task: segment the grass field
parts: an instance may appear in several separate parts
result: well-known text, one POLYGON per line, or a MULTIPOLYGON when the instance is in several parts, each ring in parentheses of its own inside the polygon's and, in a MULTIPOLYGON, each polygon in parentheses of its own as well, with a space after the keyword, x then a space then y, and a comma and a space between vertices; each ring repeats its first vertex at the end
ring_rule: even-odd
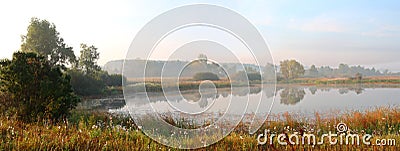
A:
MULTIPOLYGON (((315 113, 315 115, 312 119, 308 119, 300 115, 285 113, 273 116, 273 121, 266 122, 256 135, 249 135, 246 130, 248 125, 242 123, 228 136, 219 142, 207 147, 197 150, 397 150, 400 146, 400 107, 391 107, 389 108, 378 108, 363 112, 354 111, 350 111, 344 114, 330 117, 323 116, 319 113, 315 113), (374 135, 370 143, 375 143, 375 139, 392 139, 397 140, 396 144, 389 146, 367 145, 331 145, 328 143, 321 145, 279 145, 276 141, 271 145, 257 145, 257 135, 264 132, 264 129, 268 129, 277 134, 310 133, 320 136, 329 131, 336 132, 335 124, 342 122, 347 124, 350 132, 361 136, 366 133, 374 135)), ((33 123, 25 123, 4 115, 0 117, 0 150, 177 150, 179 149, 170 148, 154 142, 137 129, 133 121, 128 117, 115 116, 105 113, 89 113, 82 111, 75 111, 68 120, 62 122, 52 123, 48 121, 33 123)))

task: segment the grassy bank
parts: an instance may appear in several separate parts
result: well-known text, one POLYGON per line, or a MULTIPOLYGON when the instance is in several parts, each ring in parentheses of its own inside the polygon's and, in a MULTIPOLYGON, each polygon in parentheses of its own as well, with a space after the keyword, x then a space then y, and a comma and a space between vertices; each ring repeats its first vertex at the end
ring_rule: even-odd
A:
POLYGON ((342 85, 355 84, 376 85, 400 85, 400 77, 398 76, 387 77, 381 76, 383 77, 366 77, 362 79, 346 78, 298 78, 290 80, 281 80, 277 82, 280 84, 298 84, 319 85, 342 85))
MULTIPOLYGON (((160 83, 162 82, 146 82, 144 83, 138 83, 127 86, 127 91, 139 92, 143 92, 145 91, 144 88, 146 89, 146 92, 162 92, 164 88, 166 90, 167 90, 172 87, 172 88, 175 86, 167 87, 169 86, 163 87, 164 86, 160 83)), ((199 87, 201 83, 201 81, 186 81, 184 82, 180 82, 179 84, 179 88, 181 91, 188 90, 192 90, 199 89, 199 87)), ((224 81, 220 80, 222 81, 213 81, 213 85, 214 84, 216 88, 224 88, 234 86, 243 86, 247 85, 244 83, 236 82, 231 84, 229 81, 224 81)))
MULTIPOLYGON (((400 76, 385 77, 381 76, 382 77, 364 77, 363 79, 359 80, 352 78, 298 78, 289 80, 285 80, 281 79, 277 81, 278 86, 281 85, 297 85, 320 86, 333 86, 331 87, 340 86, 346 86, 358 84, 367 87, 400 87, 400 76)), ((153 78, 145 82, 139 81, 131 82, 127 88, 128 91, 139 92, 145 92, 144 87, 147 92, 162 92, 163 88, 160 79, 153 78)), ((183 79, 179 84, 179 88, 181 91, 198 89, 201 81, 195 81, 188 79, 183 79)), ((247 86, 247 83, 236 81, 231 83, 227 80, 216 80, 218 81, 213 81, 214 85, 218 88, 224 88, 234 86, 238 87, 243 86, 247 86)), ((249 84, 253 86, 261 84, 261 81, 249 81, 249 84)), ((164 89, 168 89, 168 87, 164 87, 164 89)), ((122 92, 120 91, 113 91, 116 92, 122 92)))
MULTIPOLYGON (((12 117, 4 116, 0 116, 0 150, 177 150, 154 142, 137 129, 133 121, 128 117, 111 115, 106 113, 89 113, 82 111, 75 111, 68 119, 63 122, 53 123, 46 121, 34 123, 26 123, 16 120, 12 117)), ((283 146, 274 141, 273 145, 257 145, 257 135, 249 135, 245 130, 248 126, 242 122, 235 131, 221 141, 213 145, 199 150, 305 150, 362 150, 370 149, 375 150, 397 150, 400 146, 400 109, 397 107, 390 108, 378 108, 363 112, 353 111, 337 116, 324 116, 315 112, 315 117, 310 120, 300 115, 286 113, 272 116, 273 121, 266 122, 258 134, 264 132, 264 129, 268 129, 277 134, 288 134, 308 132, 319 136, 330 131, 335 132, 336 130, 335 125, 340 122, 346 123, 352 133, 360 136, 366 133, 373 135, 372 144, 377 139, 388 138, 397 140, 396 145, 392 146, 360 145, 331 145, 327 143, 320 145, 313 146, 309 145, 291 145, 283 146)))

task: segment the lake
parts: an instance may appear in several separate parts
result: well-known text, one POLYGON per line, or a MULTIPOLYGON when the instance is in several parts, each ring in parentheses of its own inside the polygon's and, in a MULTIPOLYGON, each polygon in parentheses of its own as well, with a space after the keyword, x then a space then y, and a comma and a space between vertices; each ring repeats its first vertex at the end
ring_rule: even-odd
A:
POLYGON ((189 114, 195 114, 203 112, 207 114, 219 114, 226 111, 231 114, 255 113, 260 99, 263 99, 258 112, 268 113, 272 104, 271 113, 276 114, 286 112, 308 114, 312 114, 316 112, 323 113, 332 113, 336 114, 339 112, 357 110, 361 111, 378 107, 383 107, 400 105, 400 88, 383 88, 365 87, 358 85, 335 87, 297 86, 289 85, 291 86, 278 86, 274 92, 274 88, 266 87, 236 88, 232 89, 226 88, 222 88, 204 91, 195 90, 179 92, 166 92, 166 96, 159 92, 141 93, 133 93, 127 96, 125 102, 123 98, 99 99, 85 101, 80 104, 80 107, 88 109, 93 108, 99 108, 111 112, 138 114, 149 112, 153 109, 160 113, 176 112, 179 110, 189 114), (246 111, 247 99, 248 105, 246 111))

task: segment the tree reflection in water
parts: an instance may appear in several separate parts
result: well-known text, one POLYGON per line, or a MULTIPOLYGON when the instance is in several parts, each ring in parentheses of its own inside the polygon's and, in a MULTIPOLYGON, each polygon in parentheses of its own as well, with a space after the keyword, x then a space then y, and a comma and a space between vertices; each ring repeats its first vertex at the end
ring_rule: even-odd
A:
POLYGON ((304 98, 305 94, 304 88, 300 88, 288 87, 289 88, 285 88, 280 94, 281 100, 281 104, 289 105, 293 105, 298 103, 299 102, 304 98))

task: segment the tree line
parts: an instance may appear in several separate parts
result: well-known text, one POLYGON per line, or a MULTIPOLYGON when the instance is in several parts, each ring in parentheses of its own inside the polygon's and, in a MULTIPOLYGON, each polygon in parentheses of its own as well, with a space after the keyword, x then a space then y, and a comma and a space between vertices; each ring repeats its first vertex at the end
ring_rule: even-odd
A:
POLYGON ((70 110, 76 106, 82 96, 107 94, 108 87, 122 86, 122 76, 118 74, 109 74, 101 69, 97 62, 100 55, 95 46, 84 44, 80 44, 80 57, 75 56, 73 48, 67 45, 61 37, 54 23, 36 18, 32 18, 27 29, 27 34, 22 36, 22 43, 20 49, 12 55, 12 59, 4 59, 0 61, 0 99, 2 114, 9 114, 26 121, 36 121, 42 119, 58 120, 63 118, 68 115, 70 110))

